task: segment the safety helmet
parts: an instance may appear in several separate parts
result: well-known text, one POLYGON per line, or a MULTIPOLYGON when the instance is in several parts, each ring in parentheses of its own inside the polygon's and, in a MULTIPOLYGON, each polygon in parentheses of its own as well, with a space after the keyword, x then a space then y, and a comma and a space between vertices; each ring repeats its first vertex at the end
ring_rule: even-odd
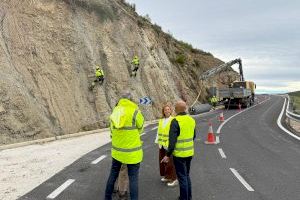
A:
POLYGON ((97 64, 96 69, 97 70, 101 69, 100 68, 97 64))
POLYGON ((139 56, 134 56, 135 59, 139 58, 137 57, 139 56))

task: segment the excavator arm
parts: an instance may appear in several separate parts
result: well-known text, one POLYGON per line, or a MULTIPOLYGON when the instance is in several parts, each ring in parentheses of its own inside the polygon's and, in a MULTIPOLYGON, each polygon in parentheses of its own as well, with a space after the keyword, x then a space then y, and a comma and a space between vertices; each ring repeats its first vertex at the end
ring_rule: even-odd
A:
POLYGON ((237 63, 239 64, 240 80, 240 81, 244 81, 244 78, 242 66, 242 62, 240 58, 233 60, 216 67, 213 68, 203 73, 199 78, 202 82, 203 81, 211 77, 220 72, 228 69, 233 65, 237 63))
MULTIPOLYGON (((242 62, 240 58, 233 60, 218 66, 213 68, 209 70, 204 72, 199 78, 200 82, 205 81, 209 78, 213 76, 222 71, 228 70, 231 66, 238 63, 239 65, 240 81, 244 81, 244 78, 242 66, 242 62)), ((198 99, 200 96, 202 91, 202 87, 201 87, 199 92, 198 95, 193 103, 190 107, 191 112, 193 110, 194 110, 193 106, 195 105, 198 100, 198 99)))

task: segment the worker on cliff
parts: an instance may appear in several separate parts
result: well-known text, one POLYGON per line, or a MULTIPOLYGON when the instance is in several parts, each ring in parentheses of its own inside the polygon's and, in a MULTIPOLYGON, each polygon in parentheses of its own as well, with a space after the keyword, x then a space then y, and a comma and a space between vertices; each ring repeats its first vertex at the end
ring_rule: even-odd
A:
POLYGON ((131 63, 132 63, 133 67, 133 69, 131 75, 132 76, 136 77, 137 72, 139 68, 139 63, 140 65, 138 56, 134 56, 134 57, 131 63))
POLYGON ((104 71, 99 67, 101 66, 97 65, 95 71, 95 76, 96 78, 92 83, 90 87, 90 91, 91 90, 95 87, 97 81, 98 82, 99 82, 100 85, 102 85, 104 81, 104 71))
POLYGON ((95 73, 96 79, 94 82, 99 82, 101 86, 103 84, 104 80, 104 73, 102 69, 101 70, 98 64, 96 67, 95 73))
POLYGON ((114 189, 114 185, 117 179, 122 165, 126 164, 129 178, 129 182, 130 200, 138 200, 138 179, 140 164, 143 158, 142 142, 140 136, 143 131, 144 118, 136 103, 133 102, 131 93, 125 92, 122 96, 117 105, 110 116, 110 126, 112 142, 112 147, 111 151, 112 159, 112 164, 110 174, 107 183, 105 193, 105 200, 112 200, 112 194, 114 189))

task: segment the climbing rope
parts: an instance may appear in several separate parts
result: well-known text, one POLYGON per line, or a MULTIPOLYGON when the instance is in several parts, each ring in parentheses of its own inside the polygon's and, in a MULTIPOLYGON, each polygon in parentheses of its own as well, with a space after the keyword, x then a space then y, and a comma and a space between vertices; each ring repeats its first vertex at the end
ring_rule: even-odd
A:
POLYGON ((194 104, 195 105, 199 98, 202 92, 203 87, 203 83, 202 85, 203 81, 201 79, 200 82, 201 80, 200 84, 201 82, 200 86, 200 90, 198 94, 198 95, 193 103, 190 107, 191 108, 193 108, 194 104))

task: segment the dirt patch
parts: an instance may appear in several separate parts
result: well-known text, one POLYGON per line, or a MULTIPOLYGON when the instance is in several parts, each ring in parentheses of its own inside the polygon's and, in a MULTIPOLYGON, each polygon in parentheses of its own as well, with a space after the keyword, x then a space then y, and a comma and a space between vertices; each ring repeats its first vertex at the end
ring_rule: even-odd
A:
POLYGON ((300 134, 300 122, 295 121, 291 119, 290 118, 290 123, 289 123, 292 129, 293 128, 298 134, 299 136, 300 134))

